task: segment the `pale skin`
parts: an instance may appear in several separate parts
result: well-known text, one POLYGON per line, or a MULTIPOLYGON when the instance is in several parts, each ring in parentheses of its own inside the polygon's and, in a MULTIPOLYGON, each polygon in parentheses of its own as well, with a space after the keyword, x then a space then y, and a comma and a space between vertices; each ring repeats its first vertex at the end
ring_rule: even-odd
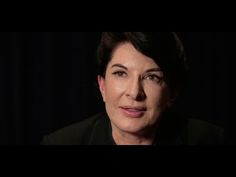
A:
POLYGON ((102 95, 107 113, 111 121, 112 133, 113 138, 117 145, 151 145, 155 137, 155 132, 158 126, 159 121, 164 110, 170 106, 173 100, 171 100, 168 86, 163 78, 163 73, 160 68, 154 60, 144 55, 134 48, 131 43, 121 43, 115 50, 110 61, 107 66, 105 77, 99 76, 98 77, 99 88, 102 95))

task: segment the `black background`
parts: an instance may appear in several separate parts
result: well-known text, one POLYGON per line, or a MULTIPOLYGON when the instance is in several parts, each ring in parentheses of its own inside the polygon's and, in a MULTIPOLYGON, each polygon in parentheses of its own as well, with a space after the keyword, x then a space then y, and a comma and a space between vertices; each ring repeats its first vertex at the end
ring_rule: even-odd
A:
MULTIPOLYGON (((99 98, 96 86, 96 49, 100 36, 100 32, 0 32, 0 111, 0 140, 1 144, 12 145, 31 145, 38 144, 43 136, 67 125, 84 119, 103 109, 103 104, 99 98)), ((233 50, 236 48, 234 40, 236 36, 234 32, 177 32, 184 43, 190 69, 188 86, 185 93, 176 106, 177 109, 197 116, 201 119, 214 123, 225 128, 228 140, 233 137, 233 130, 229 116, 229 91, 230 73, 229 69, 230 61, 233 57, 233 50)))

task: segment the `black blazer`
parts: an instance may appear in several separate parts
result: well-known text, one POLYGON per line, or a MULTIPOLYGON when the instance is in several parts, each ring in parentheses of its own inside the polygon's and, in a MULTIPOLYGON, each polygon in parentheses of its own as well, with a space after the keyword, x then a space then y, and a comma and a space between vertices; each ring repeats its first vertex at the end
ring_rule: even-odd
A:
MULTIPOLYGON (((156 139, 154 144, 157 145, 216 145, 223 144, 223 129, 207 122, 196 119, 190 118, 186 118, 186 116, 180 115, 169 112, 164 114, 157 131, 156 139)), ((41 143, 43 145, 116 145, 112 137, 112 133, 110 121, 106 113, 101 113, 83 121, 59 130, 49 135, 44 137, 41 143)))

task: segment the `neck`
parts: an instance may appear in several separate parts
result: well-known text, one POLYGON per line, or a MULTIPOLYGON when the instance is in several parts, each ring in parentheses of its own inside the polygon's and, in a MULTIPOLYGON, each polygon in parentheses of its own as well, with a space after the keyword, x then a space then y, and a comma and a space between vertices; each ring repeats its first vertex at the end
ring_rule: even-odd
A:
POLYGON ((112 134, 113 138, 116 144, 119 145, 152 145, 154 141, 155 137, 155 131, 151 131, 143 133, 133 133, 125 132, 121 130, 114 128, 113 127, 112 134))

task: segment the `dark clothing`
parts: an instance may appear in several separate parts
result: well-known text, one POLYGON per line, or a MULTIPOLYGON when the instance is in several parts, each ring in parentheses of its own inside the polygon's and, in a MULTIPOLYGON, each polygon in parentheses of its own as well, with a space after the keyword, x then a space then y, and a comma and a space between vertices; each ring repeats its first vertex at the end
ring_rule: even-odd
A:
POLYGON ((106 114, 101 113, 99 114, 94 116, 83 121, 69 126, 65 128, 59 130, 53 133, 48 136, 44 137, 42 144, 53 145, 115 145, 115 143, 113 140, 111 133, 111 127, 110 122, 106 114))
MULTIPOLYGON (((223 144, 223 129, 209 123, 196 119, 188 118, 188 119, 183 116, 171 113, 166 113, 163 117, 158 128, 156 135, 155 145, 216 145, 223 144)), ((111 123, 106 113, 101 113, 86 120, 62 129, 55 132, 43 138, 42 145, 115 145, 112 135, 111 123)))

